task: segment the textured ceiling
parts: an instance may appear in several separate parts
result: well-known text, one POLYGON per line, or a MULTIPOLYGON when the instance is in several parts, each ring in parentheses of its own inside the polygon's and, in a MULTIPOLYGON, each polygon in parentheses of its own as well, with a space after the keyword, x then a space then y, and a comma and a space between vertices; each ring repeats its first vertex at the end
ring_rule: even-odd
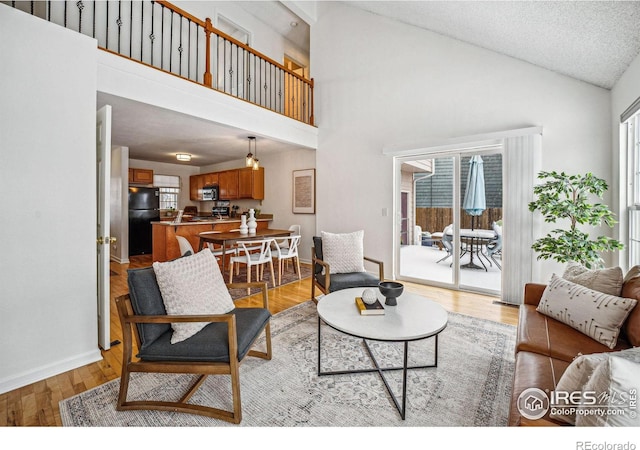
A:
MULTIPOLYGON (((448 36, 491 50, 606 88, 611 88, 640 51, 640 1, 611 1, 607 2, 563 1, 347 1, 349 5, 448 36)), ((176 163, 175 155, 178 151, 192 153, 195 158, 188 165, 205 165, 241 158, 248 147, 245 130, 232 129, 191 117, 107 95, 98 94, 98 106, 108 103, 114 107, 113 144, 129 146, 131 158, 176 163)), ((238 2, 241 6, 302 49, 309 49, 309 26, 277 1, 238 2), (298 27, 290 27, 291 20, 299 21, 298 27)), ((295 148, 283 143, 260 139, 258 150, 264 154, 295 148)))
POLYGON ((501 53, 610 90, 640 51, 640 1, 346 1, 348 5, 501 53))

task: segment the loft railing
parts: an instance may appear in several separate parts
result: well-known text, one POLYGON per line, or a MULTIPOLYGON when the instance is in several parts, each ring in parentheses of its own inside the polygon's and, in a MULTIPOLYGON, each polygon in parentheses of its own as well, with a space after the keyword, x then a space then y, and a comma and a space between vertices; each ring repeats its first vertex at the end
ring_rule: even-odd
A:
POLYGON ((108 51, 260 106, 314 126, 314 83, 232 37, 213 27, 210 18, 202 20, 165 1, 23 1, 1 2, 96 39, 99 48, 108 51))

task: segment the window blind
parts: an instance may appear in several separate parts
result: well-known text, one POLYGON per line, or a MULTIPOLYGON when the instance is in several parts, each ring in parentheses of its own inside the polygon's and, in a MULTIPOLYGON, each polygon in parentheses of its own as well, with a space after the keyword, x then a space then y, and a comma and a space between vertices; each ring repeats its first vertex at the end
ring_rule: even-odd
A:
POLYGON ((154 175, 154 187, 165 187, 180 188, 180 176, 164 175, 154 175))

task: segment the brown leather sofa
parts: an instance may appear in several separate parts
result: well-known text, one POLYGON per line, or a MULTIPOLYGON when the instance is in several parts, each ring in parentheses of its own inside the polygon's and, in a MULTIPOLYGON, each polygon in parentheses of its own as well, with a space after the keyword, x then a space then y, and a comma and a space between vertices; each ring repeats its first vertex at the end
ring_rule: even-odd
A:
MULTIPOLYGON (((524 292, 524 303, 520 307, 515 354, 515 371, 509 417, 509 426, 519 426, 523 425, 540 426, 568 425, 549 417, 549 411, 542 419, 529 420, 521 416, 517 407, 517 399, 523 391, 529 388, 538 388, 546 392, 553 391, 562 375, 574 358, 580 354, 587 354, 617 351, 640 345, 640 308, 634 308, 623 325, 616 348, 611 349, 576 330, 536 311, 537 306, 547 285, 541 284, 526 284, 524 292)), ((640 276, 634 273, 635 277, 625 277, 621 297, 640 299, 640 276)))

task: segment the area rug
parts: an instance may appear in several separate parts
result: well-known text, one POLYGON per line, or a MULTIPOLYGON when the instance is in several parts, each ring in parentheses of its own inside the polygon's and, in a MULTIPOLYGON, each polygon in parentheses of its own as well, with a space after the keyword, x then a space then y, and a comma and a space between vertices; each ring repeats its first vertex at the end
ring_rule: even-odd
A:
MULTIPOLYGON (((60 412, 63 425, 70 427, 102 427, 106 426, 167 427, 227 426, 258 427, 438 427, 453 426, 474 427, 507 426, 507 421, 514 364, 515 327, 449 312, 449 324, 439 336, 438 367, 410 370, 407 381, 407 399, 406 420, 402 420, 378 374, 333 375, 318 377, 317 372, 317 339, 318 323, 315 303, 308 301, 274 316, 272 322, 273 357, 271 361, 248 357, 240 368, 243 419, 240 425, 194 415, 155 411, 115 411, 120 380, 115 380, 60 402, 60 412)), ((323 370, 334 370, 372 367, 361 340, 337 332, 323 324, 321 361, 323 370)), ((129 400, 137 398, 178 398, 185 385, 193 380, 192 375, 134 374, 130 383, 129 400)), ((193 398, 193 402, 229 408, 231 396, 228 376, 210 376, 193 398)), ((433 339, 409 343, 410 363, 429 364, 433 359, 433 339)), ((401 362, 402 344, 372 342, 377 359, 396 365, 401 362)), ((401 371, 386 374, 394 393, 401 394, 401 371)))
MULTIPOLYGON (((299 281, 298 274, 293 269, 292 264, 289 264, 288 269, 283 270, 281 283, 278 285, 278 271, 277 266, 274 262, 274 273, 276 280, 276 287, 299 281)), ((258 293, 260 289, 252 288, 250 294, 247 294, 247 289, 230 289, 229 292, 234 300, 258 293)), ((233 282, 246 282, 247 278, 246 265, 242 264, 239 267, 239 272, 237 275, 234 270, 233 282)), ((311 265, 307 264, 300 264, 300 277, 302 280, 311 276, 311 265)), ((265 265, 262 281, 266 282, 269 289, 273 289, 273 284, 271 280, 271 275, 269 267, 265 265)), ((251 281, 256 281, 255 270, 254 266, 251 275, 251 281)), ((224 276, 226 281, 228 282, 229 278, 228 267, 224 276)))

